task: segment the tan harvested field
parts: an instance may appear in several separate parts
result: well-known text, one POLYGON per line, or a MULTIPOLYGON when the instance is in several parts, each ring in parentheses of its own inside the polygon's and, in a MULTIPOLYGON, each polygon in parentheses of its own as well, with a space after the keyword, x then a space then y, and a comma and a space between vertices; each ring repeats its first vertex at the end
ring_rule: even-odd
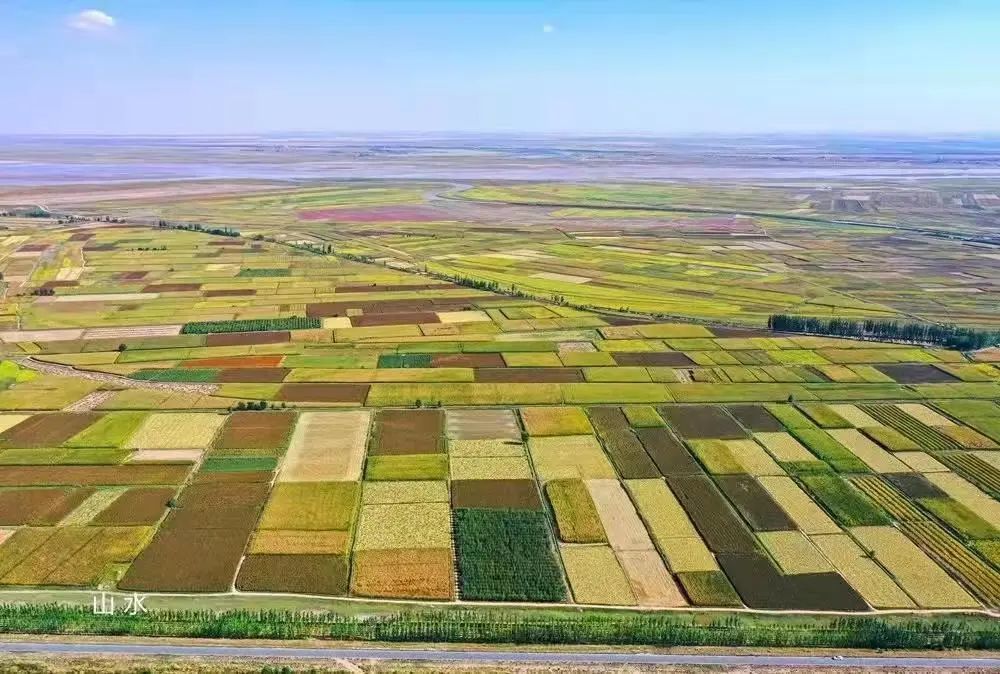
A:
POLYGON ((302 412, 277 479, 282 482, 298 482, 348 481, 360 479, 372 414, 367 411, 346 411, 342 412, 302 412))

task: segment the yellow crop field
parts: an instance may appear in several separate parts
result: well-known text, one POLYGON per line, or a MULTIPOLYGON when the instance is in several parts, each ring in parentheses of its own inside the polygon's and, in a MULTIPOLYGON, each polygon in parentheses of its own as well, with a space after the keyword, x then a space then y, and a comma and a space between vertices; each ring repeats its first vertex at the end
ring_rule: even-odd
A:
POLYGON ((870 605, 876 608, 909 608, 914 607, 913 601, 879 565, 867 555, 863 549, 847 534, 831 534, 810 537, 812 541, 844 577, 851 586, 855 588, 870 605))
POLYGON ((619 551, 615 553, 629 582, 638 605, 650 607, 673 607, 686 606, 687 602, 656 551, 619 551))
POLYGON ((210 413, 155 413, 150 415, 128 440, 126 447, 133 449, 204 449, 209 446, 218 430, 227 418, 223 415, 210 413))
POLYGON ((757 479, 760 483, 804 533, 811 534, 840 533, 840 528, 791 478, 778 476, 762 476, 757 479))
POLYGON ((780 569, 786 574, 820 573, 833 571, 831 564, 806 536, 798 531, 773 531, 757 533, 758 538, 777 563, 780 569))
POLYGON ((764 475, 782 475, 786 473, 762 447, 752 440, 729 440, 724 442, 733 458, 737 461, 746 473, 757 476, 764 475))
POLYGON ((636 600, 627 577, 611 548, 603 545, 569 545, 565 544, 560 546, 560 551, 575 601, 581 604, 620 605, 636 605, 636 600))
POLYGON ((521 414, 526 430, 530 436, 568 436, 587 435, 592 433, 593 429, 584 411, 578 407, 544 407, 532 408, 521 408, 521 414))
POLYGON ((521 456, 514 457, 451 457, 450 462, 451 480, 489 480, 512 479, 532 479, 532 474, 530 466, 526 458, 521 456))
POLYGON ((855 428, 863 428, 879 426, 879 422, 855 405, 849 404, 830 404, 828 407, 855 428))
POLYGON ((854 454, 873 470, 880 473, 889 473, 912 472, 910 467, 863 435, 855 429, 831 429, 825 431, 854 454))
POLYGON ((531 438, 528 445, 530 454, 538 477, 542 482, 557 478, 602 479, 616 479, 616 472, 595 437, 588 435, 583 436, 570 436, 531 438))
POLYGON ((923 608, 969 608, 979 606, 977 602, 921 550, 902 533, 892 527, 877 526, 852 528, 850 533, 878 562, 888 570, 903 589, 923 608))
POLYGON ((362 498, 362 503, 366 505, 408 503, 449 503, 448 483, 444 481, 415 481, 371 481, 363 483, 362 498))
POLYGON ((355 550, 401 549, 412 548, 451 548, 451 511, 448 503, 419 503, 417 504, 383 504, 362 506, 356 533, 355 550))
POLYGON ((778 461, 787 462, 796 462, 813 461, 817 458, 805 447, 789 434, 782 432, 758 432, 753 435, 778 461))
POLYGON ((926 478, 960 504, 964 505, 996 528, 1000 529, 1000 503, 990 497, 974 485, 952 472, 925 473, 926 478))
POLYGON ((927 407, 927 406, 917 403, 900 403, 895 406, 921 423, 933 427, 944 427, 956 425, 954 421, 927 407))

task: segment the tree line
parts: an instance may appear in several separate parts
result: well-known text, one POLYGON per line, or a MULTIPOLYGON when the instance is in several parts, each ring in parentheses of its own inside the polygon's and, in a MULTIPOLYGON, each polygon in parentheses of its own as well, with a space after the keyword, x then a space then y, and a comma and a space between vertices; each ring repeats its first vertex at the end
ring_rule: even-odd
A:
POLYGON ((1000 625, 991 619, 972 615, 955 615, 937 619, 914 616, 861 616, 855 617, 750 615, 720 615, 711 620, 703 613, 676 614, 621 612, 542 613, 479 609, 407 611, 371 616, 312 611, 240 610, 219 611, 197 610, 179 611, 153 610, 140 615, 95 615, 90 608, 52 604, 40 605, 0 604, 0 634, 71 634, 162 637, 301 639, 312 638, 377 642, 430 642, 507 644, 573 644, 662 646, 832 647, 837 648, 940 649, 1000 649, 1000 625))
POLYGON ((912 322, 903 322, 881 319, 853 320, 841 318, 824 318, 796 316, 785 314, 773 314, 768 319, 768 328, 775 331, 817 334, 849 338, 907 342, 938 345, 957 350, 970 351, 1000 345, 1000 332, 958 326, 951 324, 936 324, 912 322))

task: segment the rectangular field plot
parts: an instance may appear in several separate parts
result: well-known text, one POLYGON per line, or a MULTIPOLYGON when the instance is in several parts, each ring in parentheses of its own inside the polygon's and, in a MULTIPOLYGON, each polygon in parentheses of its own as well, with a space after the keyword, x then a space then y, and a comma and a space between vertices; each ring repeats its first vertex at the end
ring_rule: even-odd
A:
POLYGON ((474 509, 455 510, 455 540, 460 596, 467 600, 552 602, 565 600, 566 592, 558 562, 553 555, 554 546, 544 513, 522 510, 474 509))
POLYGON ((438 410, 381 410, 376 414, 370 454, 375 455, 394 455, 435 454, 441 452, 443 447, 444 413, 438 410))
POLYGON ((207 413, 155 413, 150 415, 133 435, 129 439, 127 446, 134 449, 189 449, 194 448, 203 449, 207 448, 226 419, 223 415, 207 413))
POLYGON ((281 469, 278 476, 279 482, 301 482, 355 481, 360 480, 372 414, 367 411, 345 411, 341 412, 305 412, 300 415, 281 469))
POLYGON ((212 444, 212 451, 222 453, 237 453, 247 450, 270 450, 280 453, 287 446, 296 418, 294 412, 264 412, 238 411, 230 414, 218 435, 212 444))
POLYGON ((351 593, 356 596, 382 598, 445 600, 453 599, 455 592, 455 576, 451 548, 411 548, 407 549, 384 549, 359 551, 354 554, 351 593))
POLYGON ((543 482, 553 479, 567 478, 590 479, 616 479, 615 469, 608 460, 596 438, 590 435, 580 436, 539 437, 529 439, 529 450, 538 478, 543 482))

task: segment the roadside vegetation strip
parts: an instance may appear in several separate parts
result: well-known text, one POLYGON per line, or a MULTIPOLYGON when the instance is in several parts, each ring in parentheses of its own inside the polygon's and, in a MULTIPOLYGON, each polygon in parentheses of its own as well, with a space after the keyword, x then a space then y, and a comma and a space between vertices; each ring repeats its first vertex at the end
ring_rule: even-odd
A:
POLYGON ((300 330, 322 328, 322 322, 319 318, 303 317, 292 317, 288 318, 254 319, 237 320, 190 322, 183 325, 181 329, 181 334, 202 334, 271 331, 300 330))
POLYGON ((360 615, 318 611, 185 610, 173 611, 154 609, 139 615, 94 615, 92 607, 48 604, 0 604, 0 630, 9 634, 69 634, 119 636, 285 639, 319 638, 368 642, 517 643, 641 646, 718 646, 876 648, 915 650, 947 649, 994 650, 1000 647, 1000 631, 992 618, 977 615, 826 617, 821 615, 805 621, 798 615, 751 615, 721 612, 710 625, 693 624, 698 612, 589 611, 524 609, 400 610, 360 615))

